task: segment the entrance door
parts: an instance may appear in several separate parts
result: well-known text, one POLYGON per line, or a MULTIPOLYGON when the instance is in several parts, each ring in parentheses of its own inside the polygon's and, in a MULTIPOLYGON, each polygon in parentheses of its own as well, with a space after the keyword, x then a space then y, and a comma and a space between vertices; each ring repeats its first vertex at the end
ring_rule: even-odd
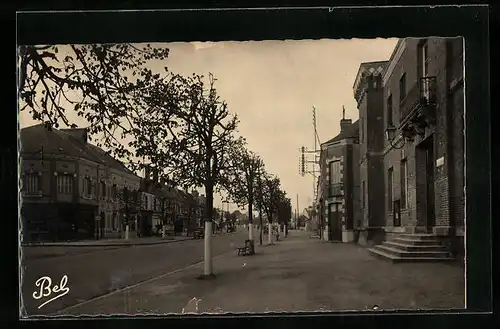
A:
POLYGON ((400 204, 400 200, 395 200, 393 203, 393 218, 394 222, 393 226, 398 227, 402 226, 401 225, 401 213, 400 204))
POLYGON ((329 240, 332 241, 341 241, 342 234, 341 227, 341 215, 339 211, 339 203, 329 204, 328 212, 329 224, 328 222, 329 236, 329 240))
POLYGON ((423 142, 423 145, 425 153, 425 175, 426 181, 425 185, 426 197, 425 201, 426 207, 426 226, 427 232, 432 233, 432 230, 435 225, 435 208, 434 177, 434 153, 433 140, 432 136, 423 142))

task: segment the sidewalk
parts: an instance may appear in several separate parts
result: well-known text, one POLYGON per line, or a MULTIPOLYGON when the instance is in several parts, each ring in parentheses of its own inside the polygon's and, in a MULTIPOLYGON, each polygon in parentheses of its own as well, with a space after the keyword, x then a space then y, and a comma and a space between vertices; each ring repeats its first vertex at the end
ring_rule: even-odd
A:
POLYGON ((80 315, 115 314, 157 314, 180 313, 212 313, 278 312, 370 310, 377 305, 379 310, 403 309, 464 308, 464 281, 463 270, 458 267, 438 263, 428 264, 394 264, 371 256, 365 248, 349 244, 330 244, 309 238, 309 232, 291 231, 289 236, 277 244, 263 247, 256 246, 256 256, 237 257, 237 250, 214 259, 214 270, 217 278, 210 280, 197 280, 203 269, 203 263, 192 266, 141 285, 65 311, 62 314, 80 315))

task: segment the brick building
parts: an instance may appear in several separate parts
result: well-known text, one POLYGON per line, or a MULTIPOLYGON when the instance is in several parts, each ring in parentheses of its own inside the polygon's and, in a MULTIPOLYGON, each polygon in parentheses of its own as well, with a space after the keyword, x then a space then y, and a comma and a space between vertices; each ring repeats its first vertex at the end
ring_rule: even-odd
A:
POLYGON ((333 241, 352 242, 354 239, 354 226, 358 219, 357 203, 359 190, 359 178, 358 171, 354 165, 358 160, 358 122, 352 123, 352 119, 346 119, 344 116, 340 122, 340 133, 335 137, 326 142, 321 144, 321 150, 319 163, 320 169, 320 174, 318 182, 318 197, 317 204, 318 218, 321 238, 328 241, 333 241))
POLYGON ((383 118, 384 114, 382 76, 388 64, 387 60, 361 64, 353 86, 355 98, 357 102, 359 113, 359 161, 355 164, 359 167, 352 170, 359 170, 360 191, 359 210, 361 214, 360 220, 356 227, 358 234, 358 242, 362 244, 380 243, 384 236, 385 217, 384 198, 383 192, 384 184, 383 170, 384 166, 384 129, 383 118))
POLYGON ((361 210, 363 218, 359 230, 359 242, 378 244, 377 248, 370 250, 388 257, 421 257, 425 258, 448 257, 441 247, 430 240, 440 240, 453 256, 463 253, 464 215, 464 125, 463 42, 461 38, 430 38, 420 39, 408 38, 399 40, 389 61, 381 62, 361 63, 354 87, 354 93, 360 113, 360 152, 361 210), (420 247, 415 247, 414 239, 421 239, 420 247))
POLYGON ((465 199, 464 188, 464 123, 463 42, 461 38, 446 39, 442 38, 408 39, 398 41, 383 79, 384 89, 384 123, 388 133, 385 145, 385 169, 387 214, 386 219, 386 231, 390 233, 431 233, 442 239, 450 242, 454 253, 463 252, 464 208, 465 199))
POLYGON ((205 196, 194 189, 191 193, 170 186, 158 178, 158 175, 153 168, 146 166, 145 175, 141 182, 141 220, 139 226, 143 235, 149 235, 157 231, 165 225, 166 234, 180 234, 199 227, 203 224, 202 218, 204 214, 203 211, 205 207, 205 196))
POLYGON ((131 220, 136 210, 136 199, 131 196, 139 189, 140 179, 121 163, 87 141, 86 129, 46 129, 43 123, 22 129, 20 134, 21 144, 21 157, 20 170, 22 207, 21 211, 23 238, 25 242, 36 240, 63 240, 97 238, 120 235, 123 231, 126 217, 131 220), (130 192, 130 197, 126 203, 121 196, 125 190, 130 192))

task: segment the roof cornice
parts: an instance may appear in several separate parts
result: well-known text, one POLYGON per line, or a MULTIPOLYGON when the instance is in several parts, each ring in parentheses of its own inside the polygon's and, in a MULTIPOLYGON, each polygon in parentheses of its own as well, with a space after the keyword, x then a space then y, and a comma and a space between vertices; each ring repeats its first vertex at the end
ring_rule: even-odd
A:
POLYGON ((383 85, 385 86, 387 82, 387 81, 391 76, 394 70, 395 66, 399 61, 403 53, 406 48, 406 39, 399 39, 389 61, 389 64, 384 73, 382 77, 383 85))

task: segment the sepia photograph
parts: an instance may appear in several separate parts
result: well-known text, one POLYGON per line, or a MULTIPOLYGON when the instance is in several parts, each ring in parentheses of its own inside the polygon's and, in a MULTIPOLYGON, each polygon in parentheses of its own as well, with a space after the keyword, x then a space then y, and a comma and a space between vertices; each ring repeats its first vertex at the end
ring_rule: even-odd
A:
POLYGON ((423 310, 466 309, 465 249, 465 40, 458 37, 316 39, 292 40, 17 45, 19 136, 19 234, 20 318, 47 317, 142 315, 423 310))

